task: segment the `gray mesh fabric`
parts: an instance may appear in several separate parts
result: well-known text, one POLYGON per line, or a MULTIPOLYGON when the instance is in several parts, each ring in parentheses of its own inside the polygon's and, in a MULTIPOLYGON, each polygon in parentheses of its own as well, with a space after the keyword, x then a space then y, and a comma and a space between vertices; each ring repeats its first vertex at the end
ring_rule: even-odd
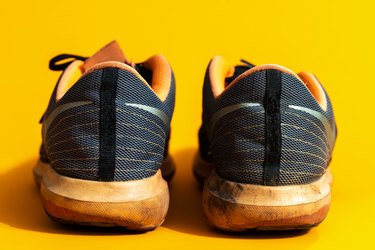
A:
MULTIPOLYGON (((169 131, 170 121, 174 109, 175 93, 175 86, 173 74, 169 93, 165 101, 161 101, 149 87, 131 72, 124 70, 119 70, 116 97, 116 144, 114 181, 138 180, 154 175, 159 168, 163 159, 164 149, 169 131), (162 111, 169 119, 167 123, 155 115, 142 109, 127 105, 128 103, 148 106, 162 111)), ((92 104, 72 108, 60 113, 51 123, 43 141, 43 151, 53 168, 62 175, 89 180, 99 180, 99 116, 100 108, 99 103, 100 99, 99 95, 102 75, 102 70, 97 70, 81 78, 69 89, 59 102, 55 102, 56 88, 51 98, 45 117, 49 116, 58 106, 74 102, 88 101, 92 104)))
POLYGON ((327 111, 323 111, 321 107, 303 84, 299 80, 292 76, 287 74, 283 74, 282 79, 281 106, 282 112, 281 119, 282 143, 280 176, 281 184, 286 185, 301 184, 310 183, 320 178, 325 172, 330 159, 333 146, 329 144, 327 137, 327 133, 335 133, 335 125, 331 103, 327 97, 328 104, 327 111), (323 115, 329 122, 334 131, 326 131, 321 121, 315 117, 302 111, 290 109, 289 105, 304 107, 317 111, 323 115))
MULTIPOLYGON (((222 95, 215 99, 212 93, 208 71, 207 71, 203 89, 203 123, 202 127, 206 132, 207 138, 199 141, 208 141, 211 156, 217 172, 222 178, 236 182, 263 185, 263 168, 265 153, 265 114, 263 104, 263 100, 265 93, 266 80, 265 71, 258 71, 246 77, 231 85, 222 95), (212 125, 212 117, 221 112, 227 107, 239 105, 244 103, 258 104, 235 109, 233 112, 226 113, 212 125)), ((279 177, 279 185, 294 185, 311 183, 321 177, 325 173, 335 141, 329 142, 327 133, 332 133, 334 137, 336 132, 335 123, 331 104, 327 95, 328 106, 326 112, 322 109, 306 87, 296 77, 282 72, 282 86, 280 103, 281 117, 281 157, 279 177), (328 121, 332 131, 327 131, 321 120, 309 113, 291 108, 290 105, 306 108, 318 112, 328 121)))

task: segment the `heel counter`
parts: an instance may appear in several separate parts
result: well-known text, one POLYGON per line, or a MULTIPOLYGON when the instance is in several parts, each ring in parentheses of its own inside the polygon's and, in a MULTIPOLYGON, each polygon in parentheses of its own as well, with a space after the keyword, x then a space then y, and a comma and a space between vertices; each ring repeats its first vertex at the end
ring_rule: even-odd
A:
POLYGON ((43 158, 59 173, 65 176, 82 179, 91 180, 99 180, 97 171, 98 167, 99 151, 99 135, 98 122, 99 108, 93 103, 78 107, 65 112, 57 117, 53 122, 46 133, 43 145, 43 158))
MULTIPOLYGON (((280 162, 281 152, 280 103, 281 87, 282 83, 281 78, 282 72, 277 69, 266 69, 254 73, 238 81, 235 86, 232 86, 232 91, 240 91, 239 94, 233 94, 234 98, 249 101, 254 101, 252 107, 241 109, 243 113, 231 118, 231 120, 225 125, 229 131, 224 133, 232 136, 225 141, 230 149, 226 152, 222 152, 216 155, 222 154, 234 160, 228 162, 226 160, 214 162, 216 165, 220 165, 224 162, 231 167, 226 166, 218 167, 218 174, 227 179, 238 182, 260 185, 279 185, 279 180, 280 162)), ((236 104, 243 105, 246 103, 236 104)))
POLYGON ((103 136, 102 126, 105 119, 114 121, 114 116, 108 114, 104 120, 102 106, 112 99, 110 94, 105 98, 105 93, 113 92, 106 83, 108 76, 107 72, 116 69, 99 69, 91 72, 81 77, 52 108, 43 124, 43 131, 47 131, 44 137, 44 145, 51 165, 58 173, 68 177, 96 181, 104 180, 100 169, 103 164, 103 143, 102 138, 107 138, 111 135, 103 136), (54 121, 49 125, 48 119, 52 119, 54 121), (58 112, 57 116, 52 114, 58 112), (64 108, 69 106, 69 110, 64 108))
POLYGON ((332 149, 330 141, 334 128, 331 129, 331 115, 332 109, 329 104, 327 111, 323 111, 315 99, 309 91, 300 81, 289 75, 283 73, 283 89, 281 97, 281 128, 282 138, 280 176, 280 185, 298 185, 311 183, 322 177, 326 172, 332 149))
POLYGON ((330 157, 330 150, 328 144, 326 131, 319 119, 313 116, 289 107, 282 114, 282 121, 281 125, 282 137, 281 163, 280 174, 280 182, 284 185, 293 185, 308 184, 317 180, 325 174, 330 157))
POLYGON ((163 102, 157 97, 147 85, 131 72, 109 67, 96 70, 82 77, 66 94, 58 104, 51 106, 51 111, 46 116, 50 116, 60 106, 71 103, 80 103, 85 99, 85 105, 71 108, 54 117, 53 122, 48 130, 44 120, 43 127, 46 132, 43 136, 44 146, 48 160, 57 172, 68 177, 99 181, 121 181, 141 179, 154 175, 160 167, 163 157, 165 145, 169 132, 169 125, 173 109, 169 108, 173 95, 163 102))
POLYGON ((217 173, 224 178, 231 181, 243 183, 262 184, 263 180, 263 164, 265 151, 264 146, 264 108, 259 104, 253 102, 251 106, 240 108, 224 116, 215 124, 210 136, 211 140, 210 144, 212 153, 212 159, 215 165, 217 173))
POLYGON ((168 96, 165 102, 161 101, 153 91, 143 82, 131 72, 120 70, 118 77, 118 85, 116 99, 116 149, 115 156, 116 168, 113 176, 115 181, 137 180, 146 178, 155 175, 159 169, 166 155, 166 148, 168 145, 166 142, 169 138, 171 116, 173 111, 168 109, 168 105, 166 103, 171 101, 168 96))
POLYGON ((295 75, 276 68, 256 72, 240 80, 226 90, 220 98, 216 111, 211 117, 206 118, 206 130, 210 132, 210 144, 214 163, 220 176, 231 181, 251 184, 272 186, 289 185, 297 185, 310 183, 318 179, 325 173, 331 149, 327 142, 327 129, 325 125, 332 123, 330 107, 326 112, 321 110, 320 106, 303 83, 295 75), (320 114, 320 118, 300 110, 293 110, 292 105, 307 108, 320 114), (226 113, 217 122, 214 127, 211 122, 216 120, 217 113, 226 113), (239 107, 245 103, 258 103, 257 107, 239 107), (227 108, 232 111, 228 113, 223 112, 227 108), (228 106, 229 102, 234 106, 228 106), (232 112, 235 106, 236 111, 232 112))

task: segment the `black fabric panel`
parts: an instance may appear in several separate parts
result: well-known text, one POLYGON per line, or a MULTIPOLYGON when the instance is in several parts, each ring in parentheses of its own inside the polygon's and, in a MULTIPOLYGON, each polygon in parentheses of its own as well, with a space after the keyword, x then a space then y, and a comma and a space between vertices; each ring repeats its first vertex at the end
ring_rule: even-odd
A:
POLYGON ((171 129, 170 129, 167 134, 166 140, 165 143, 164 151, 163 155, 163 159, 166 159, 168 157, 169 151, 169 143, 170 139, 171 129))
POLYGON ((44 147, 44 145, 43 143, 40 147, 40 152, 39 150, 40 156, 40 160, 45 163, 49 163, 50 162, 48 158, 47 154, 44 147))
POLYGON ((200 156, 203 160, 207 161, 212 162, 212 156, 211 152, 210 147, 208 136, 204 127, 202 125, 199 130, 198 139, 199 137, 199 148, 200 156))
POLYGON ((235 71, 233 75, 233 76, 225 78, 225 87, 226 87, 239 76, 243 73, 250 69, 250 67, 249 66, 245 66, 239 65, 241 66, 237 66, 235 67, 235 71))
POLYGON ((153 72, 154 71, 147 69, 144 65, 144 63, 139 63, 135 65, 135 68, 139 73, 146 81, 150 86, 152 82, 153 72))
POLYGON ((265 149, 264 172, 264 185, 275 186, 279 184, 280 161, 281 157, 281 122, 280 107, 281 85, 282 81, 281 76, 281 72, 277 70, 266 70, 266 89, 264 98, 263 103, 265 110, 265 149))
POLYGON ((102 181, 114 181, 115 163, 116 132, 116 108, 115 101, 117 85, 118 75, 118 69, 114 68, 107 68, 103 69, 102 76, 102 80, 100 90, 100 97, 99 132, 99 142, 100 146, 99 159, 99 179, 102 181))

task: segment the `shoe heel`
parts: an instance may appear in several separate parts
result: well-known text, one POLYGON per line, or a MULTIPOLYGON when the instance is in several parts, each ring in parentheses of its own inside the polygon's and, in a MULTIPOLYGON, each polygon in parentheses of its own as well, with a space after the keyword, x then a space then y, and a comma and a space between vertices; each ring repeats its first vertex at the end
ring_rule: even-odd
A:
MULTIPOLYGON (((115 182, 106 182, 90 181, 66 177, 59 174, 55 171, 49 165, 45 164, 40 186, 41 196, 43 206, 46 212, 53 220, 66 223, 95 226, 116 226, 138 231, 152 230, 163 223, 168 209, 169 201, 169 197, 168 184, 162 177, 160 169, 154 176, 145 179, 133 181, 115 182)), ((36 180, 40 180, 36 174, 36 180)), ((39 172, 34 170, 34 174, 39 172)))
POLYGON ((214 171, 205 184, 203 192, 203 205, 205 214, 208 220, 211 225, 225 231, 267 230, 285 230, 306 229, 320 224, 326 216, 328 212, 330 204, 330 188, 332 177, 329 171, 318 180, 313 183, 305 185, 283 186, 264 186, 238 183, 229 181, 219 177, 214 171))

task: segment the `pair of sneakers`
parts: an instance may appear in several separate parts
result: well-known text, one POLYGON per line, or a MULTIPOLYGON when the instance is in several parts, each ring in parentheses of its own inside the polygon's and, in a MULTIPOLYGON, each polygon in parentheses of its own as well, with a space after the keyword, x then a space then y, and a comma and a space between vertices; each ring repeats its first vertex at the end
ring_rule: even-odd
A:
MULTIPOLYGON (((175 100, 175 80, 171 67, 163 56, 156 55, 141 63, 134 63, 127 60, 116 41, 110 43, 89 58, 65 54, 57 56, 50 61, 50 70, 64 70, 55 88, 46 111, 42 118, 42 144, 40 150, 40 159, 33 171, 35 180, 40 189, 42 204, 47 214, 54 220, 67 223, 103 226, 118 226, 133 230, 151 230, 162 224, 167 213, 169 202, 168 182, 174 174, 175 165, 168 153, 170 126, 175 100)), ((199 131, 199 150, 194 160, 193 172, 196 178, 203 186, 203 208, 210 224, 222 230, 241 231, 250 229, 267 230, 302 229, 317 225, 323 220, 329 210, 331 176, 328 167, 336 136, 336 126, 330 101, 324 89, 312 74, 305 72, 297 74, 279 65, 267 65, 255 66, 245 61, 241 65, 231 66, 222 57, 216 56, 209 64, 204 80, 202 125, 199 131)))

